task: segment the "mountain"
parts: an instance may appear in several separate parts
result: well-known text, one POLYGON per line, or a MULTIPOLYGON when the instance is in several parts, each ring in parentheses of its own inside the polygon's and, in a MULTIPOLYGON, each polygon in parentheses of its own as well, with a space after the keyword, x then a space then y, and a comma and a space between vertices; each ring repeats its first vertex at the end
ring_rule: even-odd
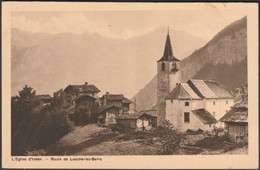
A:
MULTIPOLYGON (((36 89, 37 94, 52 94, 53 92, 65 87, 70 84, 82 84, 87 81, 90 84, 94 84, 101 90, 101 94, 107 91, 111 93, 123 93, 127 97, 131 97, 156 74, 156 61, 162 53, 167 29, 162 27, 148 33, 128 40, 107 38, 95 33, 85 33, 81 35, 68 33, 53 34, 41 33, 30 33, 21 31, 13 28, 11 34, 11 77, 12 95, 16 95, 22 88, 26 84, 36 89)), ((182 58, 190 54, 196 49, 206 43, 203 39, 193 36, 181 31, 171 31, 173 46, 175 50, 175 54, 182 58), (185 47, 181 46, 185 43, 185 47)))
MULTIPOLYGON (((222 30, 209 41, 206 45, 199 49, 194 51, 192 54, 185 58, 181 62, 181 70, 182 82, 185 82, 191 78, 200 79, 209 79, 214 80, 225 86, 229 90, 233 90, 241 86, 241 84, 247 84, 247 18, 243 16, 243 18, 232 23, 226 27, 222 30)), ((150 109, 156 105, 157 95, 157 76, 155 75, 149 83, 135 95, 136 102, 136 106, 137 110, 150 109)), ((160 55, 156 57, 158 59, 162 56, 160 55)), ((174 46, 173 49, 175 51, 174 46)))

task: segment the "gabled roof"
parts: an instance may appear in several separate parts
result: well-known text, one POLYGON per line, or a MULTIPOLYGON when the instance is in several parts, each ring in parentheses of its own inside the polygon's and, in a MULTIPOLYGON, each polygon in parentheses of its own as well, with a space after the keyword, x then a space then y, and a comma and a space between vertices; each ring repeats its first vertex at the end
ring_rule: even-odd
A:
POLYGON ((193 112, 195 116, 196 115, 202 122, 202 123, 207 124, 213 124, 217 122, 217 120, 212 116, 213 115, 206 110, 204 109, 198 109, 196 110, 192 110, 192 114, 193 112))
POLYGON ((97 109, 96 113, 101 113, 107 110, 107 109, 114 108, 121 109, 117 106, 113 105, 108 105, 106 106, 101 106, 97 109))
POLYGON ((166 99, 189 99, 187 100, 192 99, 201 99, 191 88, 187 83, 181 83, 177 85, 166 99))
POLYGON ((92 92, 97 93, 101 91, 94 85, 85 84, 83 85, 70 85, 66 87, 64 91, 66 92, 70 90, 71 89, 72 91, 77 93, 82 92, 92 92))
POLYGON ((226 90, 224 86, 221 85, 214 81, 210 80, 206 80, 204 81, 206 84, 213 92, 218 98, 233 98, 233 96, 226 90))
POLYGON ((120 100, 124 100, 125 98, 123 94, 106 94, 102 96, 102 98, 106 97, 106 100, 109 101, 120 100))
POLYGON ((220 121, 225 122, 248 122, 248 108, 247 101, 242 101, 242 102, 235 104, 220 120, 220 121))
POLYGON ((171 44, 170 36, 169 35, 169 30, 166 38, 166 41, 163 55, 161 59, 156 62, 167 61, 181 61, 176 58, 174 56, 171 44))
POLYGON ((156 117, 157 117, 157 110, 143 110, 139 112, 141 113, 145 113, 151 116, 156 117))
POLYGON ((214 99, 219 98, 225 98, 231 99, 233 98, 231 94, 221 85, 214 81, 204 80, 200 80, 190 79, 187 83, 193 90, 193 91, 197 93, 197 95, 201 97, 202 98, 214 99))
POLYGON ((94 100, 98 100, 94 97, 89 95, 82 95, 84 96, 80 96, 75 99, 76 103, 77 102, 81 100, 87 99, 94 100))
POLYGON ((122 101, 122 103, 130 103, 128 104, 133 103, 132 101, 126 98, 125 97, 122 101))
POLYGON ((53 98, 49 95, 47 94, 43 94, 45 95, 36 95, 36 99, 37 98, 41 100, 49 100, 53 98))
POLYGON ((246 108, 236 108, 234 107, 219 120, 222 122, 248 122, 248 109, 246 108))
POLYGON ((137 113, 127 114, 123 114, 117 117, 117 119, 137 119, 142 116, 145 115, 152 117, 158 117, 155 115, 150 114, 152 113, 140 112, 135 112, 137 113))
POLYGON ((132 101, 131 101, 125 97, 124 96, 123 94, 106 94, 102 96, 102 100, 103 98, 104 100, 105 96, 107 101, 111 101, 122 100, 122 103, 132 103, 132 101))

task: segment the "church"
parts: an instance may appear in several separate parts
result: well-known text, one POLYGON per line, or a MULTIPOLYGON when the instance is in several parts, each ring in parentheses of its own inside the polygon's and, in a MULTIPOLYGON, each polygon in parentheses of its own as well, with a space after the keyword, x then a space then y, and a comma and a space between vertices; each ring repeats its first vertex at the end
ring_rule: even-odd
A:
POLYGON ((196 130, 200 129, 204 131, 213 129, 214 125, 219 126, 224 126, 218 120, 227 113, 234 104, 234 100, 232 95, 228 91, 225 87, 212 80, 201 80, 191 79, 187 82, 181 82, 180 60, 175 57, 173 53, 169 32, 168 30, 165 44, 163 56, 157 62, 157 110, 158 114, 157 119, 157 123, 158 125, 162 124, 165 120, 169 120, 173 125, 176 128, 184 132, 188 130, 196 130))

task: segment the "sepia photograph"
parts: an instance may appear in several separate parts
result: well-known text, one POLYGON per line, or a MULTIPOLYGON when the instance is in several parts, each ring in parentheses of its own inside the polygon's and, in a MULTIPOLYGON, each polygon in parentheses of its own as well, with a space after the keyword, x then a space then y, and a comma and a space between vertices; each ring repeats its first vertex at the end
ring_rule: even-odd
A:
MULTIPOLYGON (((52 3, 13 3, 4 3, 8 12, 7 27, 2 27, 8 55, 2 55, 3 61, 8 61, 6 66, 2 65, 2 75, 8 72, 6 76, 9 83, 3 84, 6 101, 9 110, 1 113, 9 116, 2 119, 6 124, 8 139, 6 158, 18 167, 20 162, 32 161, 34 163, 48 161, 52 162, 49 166, 55 163, 72 162, 77 164, 81 162, 102 164, 107 159, 127 161, 131 161, 129 157, 143 159, 146 165, 133 165, 137 168, 154 168, 163 167, 174 168, 169 159, 181 159, 208 158, 214 162, 213 156, 228 159, 245 157, 252 161, 256 158, 258 126, 257 95, 257 64, 258 53, 257 4, 211 3, 177 3, 163 4, 145 3, 139 4, 135 3, 129 4, 129 8, 122 3, 77 3, 69 7, 73 3, 52 3), (157 165, 165 155, 168 161, 164 166, 147 166, 149 158, 158 158, 157 165), (251 88, 253 95, 249 94, 251 88)), ((110 167, 130 168, 126 164, 118 166, 111 163, 110 167)), ((241 167, 248 167, 246 161, 240 163, 241 167)), ((211 167, 218 167, 217 160, 211 167)), ((231 168, 224 163, 221 167, 231 168)), ((178 168, 185 168, 183 162, 178 168)), ((258 165, 256 161, 252 166, 258 165)))

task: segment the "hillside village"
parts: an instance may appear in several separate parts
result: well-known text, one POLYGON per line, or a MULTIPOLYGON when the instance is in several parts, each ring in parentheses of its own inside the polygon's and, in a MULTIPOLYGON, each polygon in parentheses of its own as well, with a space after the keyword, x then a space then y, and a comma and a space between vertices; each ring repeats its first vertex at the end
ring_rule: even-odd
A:
MULTIPOLYGON (((124 94, 111 94, 108 92, 102 95, 99 94, 101 90, 93 84, 86 83, 79 85, 68 85, 59 95, 62 104, 60 105, 69 113, 68 118, 72 120, 77 127, 89 126, 93 129, 102 129, 103 131, 97 133, 95 137, 85 141, 79 141, 85 145, 92 140, 98 144, 102 144, 103 139, 109 141, 115 139, 119 140, 129 138, 129 140, 140 140, 145 145, 150 142, 150 145, 164 147, 165 143, 159 139, 162 134, 162 129, 167 130, 174 128, 171 134, 178 139, 178 146, 172 146, 174 149, 169 152, 166 150, 161 154, 174 154, 175 149, 180 145, 185 150, 193 150, 195 154, 202 153, 202 149, 207 144, 225 147, 226 152, 242 143, 242 146, 247 145, 248 127, 248 115, 247 98, 245 88, 237 89, 235 94, 231 94, 227 88, 213 80, 190 79, 186 82, 182 82, 180 68, 181 67, 180 60, 174 55, 171 43, 170 35, 168 30, 163 55, 157 62, 157 105, 156 109, 148 110, 136 110, 136 101, 132 101, 124 96, 124 94), (233 95, 244 96, 239 99, 233 95), (184 141, 180 140, 182 135, 184 135, 184 141)), ((68 147, 64 146, 60 148, 56 146, 59 141, 50 147, 46 149, 47 154, 58 154, 73 153, 73 146, 68 147)), ((49 95, 36 95, 36 97, 41 103, 44 108, 51 107, 54 99, 49 95)), ((88 133, 91 129, 85 129, 86 130, 79 133, 88 133)), ((20 99, 14 97, 15 102, 20 99)), ((159 154, 151 152, 145 154, 159 154)), ((117 154, 128 154, 126 152, 117 154)), ((189 154, 187 151, 183 154, 189 154)), ((61 138, 61 141, 66 139, 61 138)))

